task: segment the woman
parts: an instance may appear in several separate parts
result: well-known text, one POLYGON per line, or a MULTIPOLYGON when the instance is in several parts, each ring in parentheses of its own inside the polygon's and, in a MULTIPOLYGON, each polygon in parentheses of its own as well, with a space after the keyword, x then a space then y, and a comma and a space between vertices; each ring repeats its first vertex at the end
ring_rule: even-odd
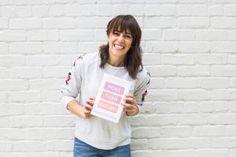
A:
POLYGON ((65 86, 61 89, 62 97, 62 102, 68 110, 77 116, 76 123, 74 147, 74 157, 130 157, 130 150, 131 128, 127 120, 127 117, 136 115, 139 111, 139 106, 143 103, 150 80, 148 73, 142 65, 140 42, 141 38, 141 30, 137 22, 133 16, 129 15, 119 15, 110 21, 107 26, 107 31, 108 43, 100 47, 99 53, 93 53, 80 57, 76 60, 72 69, 68 74, 65 86), (114 123, 91 115, 91 112, 98 89, 104 74, 107 73, 129 81, 131 82, 131 87, 130 94, 127 95, 124 101, 124 111, 118 123, 114 123))

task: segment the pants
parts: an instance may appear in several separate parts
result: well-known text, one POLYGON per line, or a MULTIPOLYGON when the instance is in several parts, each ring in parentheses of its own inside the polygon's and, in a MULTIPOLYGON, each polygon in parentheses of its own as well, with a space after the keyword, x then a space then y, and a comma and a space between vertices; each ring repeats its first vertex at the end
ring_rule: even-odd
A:
POLYGON ((77 138, 75 138, 74 143, 74 157, 131 157, 130 145, 120 146, 110 150, 105 150, 96 148, 89 145, 81 141, 77 138))

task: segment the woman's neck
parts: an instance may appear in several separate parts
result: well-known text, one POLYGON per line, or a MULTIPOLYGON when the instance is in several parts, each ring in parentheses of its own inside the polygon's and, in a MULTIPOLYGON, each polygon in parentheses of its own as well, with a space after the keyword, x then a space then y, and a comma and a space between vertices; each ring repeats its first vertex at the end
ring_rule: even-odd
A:
POLYGON ((120 67, 124 66, 124 60, 122 59, 123 60, 119 59, 121 60, 117 59, 113 59, 109 58, 108 60, 108 64, 112 65, 113 66, 120 67))

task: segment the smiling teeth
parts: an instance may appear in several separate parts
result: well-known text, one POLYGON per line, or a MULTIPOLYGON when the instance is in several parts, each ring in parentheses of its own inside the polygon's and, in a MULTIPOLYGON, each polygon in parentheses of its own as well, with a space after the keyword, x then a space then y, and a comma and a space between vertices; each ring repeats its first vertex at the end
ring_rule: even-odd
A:
POLYGON ((119 45, 115 45, 115 48, 122 49, 125 47, 119 45))

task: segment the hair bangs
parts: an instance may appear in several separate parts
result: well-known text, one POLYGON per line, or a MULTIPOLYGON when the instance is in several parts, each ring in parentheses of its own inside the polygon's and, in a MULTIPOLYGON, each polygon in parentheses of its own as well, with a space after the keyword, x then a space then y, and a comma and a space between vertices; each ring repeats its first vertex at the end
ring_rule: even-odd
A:
POLYGON ((124 18, 119 17, 117 18, 112 20, 110 24, 108 26, 107 31, 108 35, 111 31, 114 33, 116 31, 120 32, 131 33, 132 36, 134 34, 131 32, 132 28, 131 29, 132 25, 129 22, 129 20, 124 18))

